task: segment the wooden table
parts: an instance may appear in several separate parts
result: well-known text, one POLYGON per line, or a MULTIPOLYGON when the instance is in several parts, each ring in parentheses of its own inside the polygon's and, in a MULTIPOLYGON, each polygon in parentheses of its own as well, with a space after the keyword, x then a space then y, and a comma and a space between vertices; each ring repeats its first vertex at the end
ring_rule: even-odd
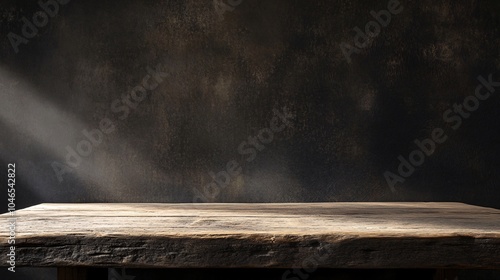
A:
MULTIPOLYGON (((16 240, 16 266, 61 267, 60 279, 77 279, 71 271, 88 267, 192 268, 285 268, 300 267, 349 268, 469 268, 500 269, 500 210, 457 203, 301 203, 279 204, 112 204, 42 204, 17 211, 16 240)), ((7 266, 8 227, 3 225, 0 229, 0 264, 7 266)), ((2 214, 0 218, 4 225, 8 224, 9 214, 2 214)))

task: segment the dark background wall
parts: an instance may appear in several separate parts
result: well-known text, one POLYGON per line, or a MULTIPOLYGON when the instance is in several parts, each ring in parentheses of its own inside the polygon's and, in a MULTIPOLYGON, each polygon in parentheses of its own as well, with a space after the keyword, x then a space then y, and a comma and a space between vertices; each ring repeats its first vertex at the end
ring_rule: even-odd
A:
MULTIPOLYGON (((17 163, 17 208, 44 202, 296 202, 319 201, 457 201, 500 208, 499 168, 500 134, 497 126, 499 120, 500 88, 486 100, 455 130, 443 118, 444 112, 474 93, 480 76, 500 80, 499 3, 493 0, 435 1, 399 1, 402 8, 369 44, 352 55, 350 64, 339 46, 343 42, 354 46, 355 26, 363 29, 373 18, 369 11, 387 9, 388 1, 339 0, 295 1, 286 0, 233 2, 232 10, 218 13, 213 1, 68 1, 24 44, 19 44, 17 54, 7 36, 11 32, 22 36, 23 17, 30 19, 41 9, 36 1, 1 0, 0 7, 0 146, 0 175, 5 179, 8 163, 17 163), (397 183, 392 191, 383 175, 385 171, 397 172, 399 154, 406 158, 417 147, 413 140, 429 138, 434 128, 442 128, 448 137, 403 183, 397 183), (74 150, 85 137, 82 131, 96 129, 104 118, 108 118, 116 130, 104 135, 81 162, 58 179, 53 166, 63 168, 68 147, 74 150), (275 111, 285 108, 293 115, 290 126, 279 132, 248 162, 249 155, 238 152, 239 145, 269 126, 275 111), (150 69, 163 73, 158 87, 146 94, 143 101, 131 103, 127 116, 120 100, 143 81, 150 69), (224 187, 206 188, 212 181, 210 172, 219 173, 233 159, 240 165, 242 171, 224 187)), ((7 191, 0 194, 5 202, 7 191)))

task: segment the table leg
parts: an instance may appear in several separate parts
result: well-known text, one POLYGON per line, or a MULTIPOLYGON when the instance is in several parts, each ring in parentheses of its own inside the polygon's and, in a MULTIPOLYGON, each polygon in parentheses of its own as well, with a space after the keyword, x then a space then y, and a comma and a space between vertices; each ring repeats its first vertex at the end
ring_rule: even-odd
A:
POLYGON ((60 280, 87 280, 87 271, 88 269, 84 267, 58 267, 57 274, 57 279, 60 280))
POLYGON ((434 278, 434 280, 456 280, 458 279, 457 272, 456 270, 450 269, 437 269, 434 278))
POLYGON ((107 268, 80 267, 58 267, 57 274, 57 279, 60 280, 107 280, 108 278, 107 268))

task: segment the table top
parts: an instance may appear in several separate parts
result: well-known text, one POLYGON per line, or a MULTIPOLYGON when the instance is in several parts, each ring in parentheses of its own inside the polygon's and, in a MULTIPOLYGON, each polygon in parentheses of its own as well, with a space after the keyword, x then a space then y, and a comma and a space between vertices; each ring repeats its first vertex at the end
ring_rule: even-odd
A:
MULTIPOLYGON (((423 202, 336 202, 332 203, 293 203, 177 204, 112 203, 92 204, 42 204, 16 211, 16 266, 80 266, 184 268, 304 267, 353 268, 489 268, 500 269, 500 210, 457 203, 423 202)), ((7 253, 9 232, 8 225, 0 228, 0 250, 7 253)), ((12 216, 4 214, 0 216, 3 225, 7 225, 12 216)), ((8 255, 1 253, 0 263, 6 267, 8 255)))

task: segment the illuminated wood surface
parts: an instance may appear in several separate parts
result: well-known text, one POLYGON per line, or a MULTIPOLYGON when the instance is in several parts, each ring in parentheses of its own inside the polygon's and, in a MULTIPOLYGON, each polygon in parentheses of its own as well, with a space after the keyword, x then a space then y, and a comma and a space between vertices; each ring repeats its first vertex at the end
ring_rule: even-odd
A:
MULTIPOLYGON (((277 267, 379 268, 500 268, 500 210, 457 203, 389 203, 302 203, 280 204, 59 204, 42 204, 17 211, 16 266, 52 266, 57 267, 80 266, 184 268, 277 267)), ((4 213, 0 218, 3 225, 0 229, 0 251, 7 252, 7 219, 11 217, 4 213)), ((3 266, 7 266, 7 255, 2 253, 0 259, 3 266)))

